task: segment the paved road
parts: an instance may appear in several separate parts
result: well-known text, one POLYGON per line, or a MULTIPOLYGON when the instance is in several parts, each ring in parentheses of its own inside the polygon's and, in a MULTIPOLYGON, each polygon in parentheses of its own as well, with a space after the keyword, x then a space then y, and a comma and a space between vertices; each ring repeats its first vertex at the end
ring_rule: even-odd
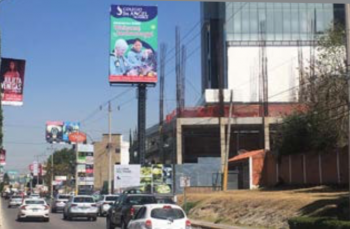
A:
POLYGON ((99 217, 97 221, 93 222, 94 221, 89 221, 83 218, 72 221, 63 221, 61 213, 54 214, 50 214, 50 222, 16 222, 17 212, 17 208, 13 208, 9 209, 7 207, 7 201, 3 199, 1 209, 2 207, 2 213, 3 227, 0 229, 21 229, 19 228, 28 229, 106 229, 105 222, 105 218, 99 217))

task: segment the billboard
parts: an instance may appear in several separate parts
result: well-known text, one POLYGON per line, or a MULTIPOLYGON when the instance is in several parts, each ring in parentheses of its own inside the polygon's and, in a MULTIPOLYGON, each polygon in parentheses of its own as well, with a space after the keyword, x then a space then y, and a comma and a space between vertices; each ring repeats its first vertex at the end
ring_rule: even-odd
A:
POLYGON ((80 123, 79 122, 61 121, 49 121, 47 122, 46 123, 46 141, 49 143, 71 143, 71 139, 68 137, 70 136, 74 133, 80 133, 79 131, 80 127, 80 123))
POLYGON ((46 141, 49 143, 59 143, 63 141, 63 122, 59 121, 50 121, 46 122, 46 141))
POLYGON ((63 136, 62 138, 64 142, 69 142, 69 135, 72 133, 79 132, 80 128, 80 123, 78 122, 73 122, 67 121, 63 123, 63 136))
POLYGON ((2 101, 2 105, 23 106, 23 90, 24 82, 25 64, 25 60, 14 59, 8 58, 1 58, 0 75, 1 85, 2 91, 1 95, 2 101))
POLYGON ((114 186, 115 189, 122 189, 130 187, 141 186, 141 190, 149 193, 164 194, 168 194, 172 193, 173 170, 171 165, 155 164, 150 166, 130 165, 115 165, 115 169, 114 186))
POLYGON ((132 84, 143 83, 157 83, 157 72, 158 22, 158 10, 156 6, 139 6, 117 5, 112 5, 110 13, 110 51, 109 80, 110 84, 117 83, 128 83, 132 84))

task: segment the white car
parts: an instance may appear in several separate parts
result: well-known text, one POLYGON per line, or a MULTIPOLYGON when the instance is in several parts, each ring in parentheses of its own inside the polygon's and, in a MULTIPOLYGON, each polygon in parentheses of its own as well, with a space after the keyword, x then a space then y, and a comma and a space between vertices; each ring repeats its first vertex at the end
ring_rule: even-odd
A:
POLYGON ((40 195, 38 194, 37 194, 34 193, 30 194, 29 198, 34 199, 39 199, 40 197, 40 195))
POLYGON ((119 195, 103 195, 97 203, 98 209, 99 207, 99 212, 98 212, 100 216, 105 216, 113 203, 118 199, 119 195))
POLYGON ((44 199, 34 199, 28 198, 30 199, 24 199, 22 204, 19 208, 17 219, 20 221, 24 219, 42 219, 47 222, 49 222, 49 207, 44 199))
POLYGON ((10 208, 14 206, 19 206, 21 205, 23 200, 22 196, 16 195, 15 195, 11 197, 8 204, 8 208, 10 208))
POLYGON ((191 229, 191 223, 182 208, 176 205, 170 204, 146 204, 138 210, 136 214, 133 218, 129 223, 127 229, 149 229, 153 228, 170 229, 191 229))
POLYGON ((98 208, 92 196, 86 195, 78 195, 70 198, 68 202, 66 204, 63 211, 63 218, 66 220, 70 220, 74 218, 75 217, 85 217, 94 221, 98 220, 97 219, 98 208))

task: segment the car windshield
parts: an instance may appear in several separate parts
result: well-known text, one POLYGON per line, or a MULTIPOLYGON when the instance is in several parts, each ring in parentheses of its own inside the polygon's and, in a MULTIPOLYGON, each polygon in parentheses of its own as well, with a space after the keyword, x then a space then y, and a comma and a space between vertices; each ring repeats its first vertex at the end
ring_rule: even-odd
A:
POLYGON ((43 205, 46 203, 44 201, 38 200, 29 200, 25 201, 25 204, 28 205, 43 205))
POLYGON ((75 197, 74 200, 75 203, 93 203, 94 201, 92 197, 75 197))
POLYGON ((67 200, 71 197, 68 195, 61 195, 57 197, 59 198, 57 199, 67 199, 67 200))
POLYGON ((104 199, 107 201, 116 201, 118 198, 118 196, 108 196, 104 199))
POLYGON ((156 208, 151 211, 151 217, 157 219, 162 219, 166 220, 171 219, 175 220, 179 219, 183 219, 185 216, 182 210, 178 209, 170 208, 156 208))
POLYGON ((127 204, 138 205, 142 205, 147 204, 156 203, 156 201, 154 197, 152 196, 131 196, 127 198, 126 202, 127 204))

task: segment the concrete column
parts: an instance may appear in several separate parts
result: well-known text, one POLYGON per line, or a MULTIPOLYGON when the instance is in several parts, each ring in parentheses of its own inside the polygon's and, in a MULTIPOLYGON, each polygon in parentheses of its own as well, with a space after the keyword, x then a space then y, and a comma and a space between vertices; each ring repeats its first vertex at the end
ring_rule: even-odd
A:
POLYGON ((221 170, 222 174, 224 172, 225 164, 225 154, 226 144, 225 137, 226 139, 225 131, 225 127, 224 118, 221 118, 220 122, 219 120, 220 126, 220 144, 221 160, 221 170))
POLYGON ((183 152, 182 151, 183 147, 182 146, 182 129, 181 120, 182 119, 178 118, 176 120, 176 149, 177 157, 176 155, 177 163, 177 164, 181 164, 183 163, 182 156, 183 152))
POLYGON ((264 141, 265 150, 270 150, 270 138, 269 123, 269 117, 264 117, 264 139, 265 143, 264 141))

